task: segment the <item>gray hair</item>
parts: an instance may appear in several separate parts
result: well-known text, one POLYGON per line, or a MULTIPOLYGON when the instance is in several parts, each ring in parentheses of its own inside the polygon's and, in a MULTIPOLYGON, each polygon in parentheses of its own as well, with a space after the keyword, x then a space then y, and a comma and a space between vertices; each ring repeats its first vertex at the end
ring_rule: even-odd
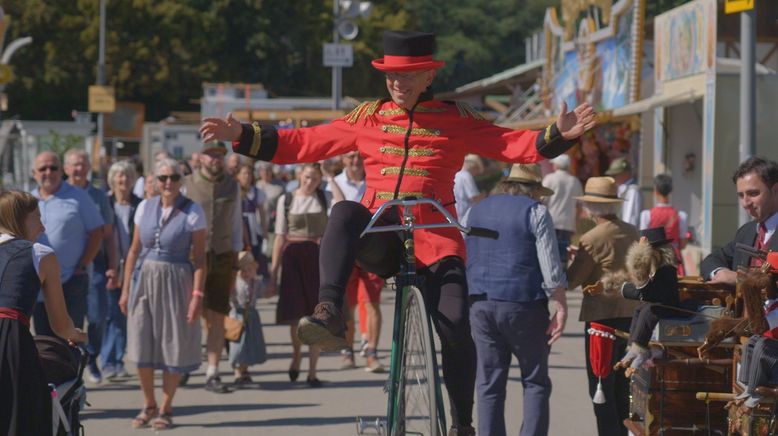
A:
POLYGON ((155 163, 155 168, 154 175, 158 175, 161 169, 167 167, 171 168, 175 174, 181 175, 178 161, 170 158, 165 158, 160 160, 155 163))
POLYGON ((71 158, 83 158, 88 161, 89 157, 88 153, 84 149, 76 148, 68 149, 64 155, 64 160, 66 165, 71 158))
POLYGON ((602 217, 610 215, 616 215, 621 207, 621 203, 603 203, 587 202, 582 202, 582 207, 590 216, 595 217, 602 217))
POLYGON ((566 154, 561 154, 555 158, 550 161, 554 166, 555 168, 565 170, 569 170, 571 164, 570 157, 566 154))
POLYGON ((524 195, 537 200, 537 186, 532 184, 515 181, 505 180, 501 180, 496 184, 491 193, 493 195, 504 194, 515 195, 524 195))
POLYGON ((127 160, 124 160, 113 163, 109 169, 107 176, 107 182, 112 191, 114 188, 113 182, 115 177, 119 174, 125 174, 128 179, 127 185, 131 187, 133 186, 136 180, 137 176, 134 164, 127 160))

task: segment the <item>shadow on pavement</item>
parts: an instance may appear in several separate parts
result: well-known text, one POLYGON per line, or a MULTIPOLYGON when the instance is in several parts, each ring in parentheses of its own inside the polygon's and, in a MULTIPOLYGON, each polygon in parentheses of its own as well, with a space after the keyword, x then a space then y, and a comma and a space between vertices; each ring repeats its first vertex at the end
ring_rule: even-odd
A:
POLYGON ((350 416, 348 417, 300 417, 272 419, 260 421, 249 421, 235 422, 215 423, 203 424, 202 426, 207 428, 212 427, 264 427, 287 426, 317 426, 334 425, 356 423, 356 416, 350 416))
MULTIPOLYGON (((249 404, 233 404, 223 405, 211 404, 180 406, 174 406, 173 411, 174 417, 188 416, 218 412, 260 411, 265 410, 291 408, 314 407, 319 405, 315 403, 268 404, 257 403, 249 404)), ((137 414, 140 408, 126 409, 114 409, 106 410, 96 409, 94 407, 88 407, 81 412, 81 416, 85 420, 126 418, 130 420, 137 414)))

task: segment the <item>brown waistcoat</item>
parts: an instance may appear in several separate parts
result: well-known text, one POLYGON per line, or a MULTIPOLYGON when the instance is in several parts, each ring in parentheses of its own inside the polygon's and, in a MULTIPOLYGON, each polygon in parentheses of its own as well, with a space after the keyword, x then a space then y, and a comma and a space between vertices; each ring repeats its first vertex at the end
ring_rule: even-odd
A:
POLYGON ((236 201, 239 188, 237 183, 233 178, 223 175, 213 181, 204 177, 199 170, 185 177, 186 196, 201 205, 205 214, 208 233, 206 240, 206 250, 219 254, 232 251, 232 234, 234 214, 240 214, 241 204, 236 201))

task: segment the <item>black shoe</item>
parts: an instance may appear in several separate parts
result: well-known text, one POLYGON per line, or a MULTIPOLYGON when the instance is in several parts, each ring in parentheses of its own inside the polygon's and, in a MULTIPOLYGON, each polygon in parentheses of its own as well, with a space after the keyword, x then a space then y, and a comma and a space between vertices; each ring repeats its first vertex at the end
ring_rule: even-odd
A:
POLYGON ((251 377, 247 374, 245 374, 235 379, 234 384, 235 389, 245 389, 253 386, 255 384, 254 383, 251 377))
POLYGON ((345 339, 346 325, 341 311, 337 308, 335 304, 330 302, 320 302, 315 307, 313 315, 301 318, 298 324, 298 330, 297 335, 303 344, 319 346, 324 351, 331 352, 340 350, 349 347, 345 339))
POLYGON ((312 388, 317 388, 321 387, 323 383, 317 378, 310 378, 310 376, 307 380, 308 385, 312 388))
POLYGON ((229 388, 224 384, 221 381, 219 376, 213 376, 208 378, 205 385, 205 389, 209 391, 214 393, 218 393, 222 394, 231 392, 229 388))
POLYGON ((475 436, 475 429, 471 426, 458 426, 452 425, 448 433, 448 436, 475 436))
POLYGON ((291 368, 288 370, 288 374, 290 381, 294 382, 298 379, 299 375, 299 371, 300 370, 291 368))
POLYGON ((190 373, 183 373, 180 378, 178 385, 179 387, 183 387, 187 385, 188 382, 190 377, 190 373))

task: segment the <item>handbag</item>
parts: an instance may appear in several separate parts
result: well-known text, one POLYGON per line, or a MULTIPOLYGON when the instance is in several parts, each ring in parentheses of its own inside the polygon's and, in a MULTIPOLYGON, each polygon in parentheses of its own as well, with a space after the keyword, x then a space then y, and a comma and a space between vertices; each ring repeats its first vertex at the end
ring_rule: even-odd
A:
POLYGON ((239 341, 243 333, 244 328, 244 324, 242 320, 228 316, 224 317, 224 336, 226 340, 235 342, 239 341))
MULTIPOLYGON (((245 328, 243 320, 228 316, 225 316, 224 321, 224 336, 226 340, 234 342, 239 342, 245 328)), ((253 293, 251 291, 243 308, 243 316, 246 317, 248 313, 250 303, 253 299, 253 293)))

